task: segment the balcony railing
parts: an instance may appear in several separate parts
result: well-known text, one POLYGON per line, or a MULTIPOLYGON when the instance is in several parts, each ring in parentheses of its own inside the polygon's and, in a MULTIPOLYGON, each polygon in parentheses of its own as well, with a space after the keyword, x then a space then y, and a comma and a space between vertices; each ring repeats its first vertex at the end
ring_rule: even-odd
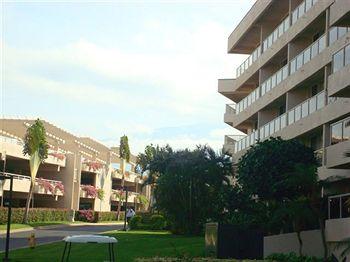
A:
POLYGON ((304 15, 318 0, 305 0, 297 7, 292 12, 292 25, 294 25, 300 17, 304 15))
POLYGON ((297 56, 290 62, 290 74, 292 74, 301 68, 301 67, 312 59, 326 48, 326 35, 324 34, 316 41, 297 56))
POLYGON ((313 43, 292 60, 289 64, 286 65, 266 80, 257 88, 253 91, 246 97, 237 103, 237 107, 236 114, 238 114, 244 110, 261 97, 274 88, 288 77, 288 75, 292 75, 304 65, 325 49, 326 45, 326 38, 323 34, 318 40, 313 43))
POLYGON ((277 41, 290 27, 292 25, 312 7, 318 0, 305 0, 297 7, 296 7, 292 13, 292 19, 288 16, 278 25, 270 35, 263 40, 262 46, 259 45, 252 53, 236 70, 236 77, 238 77, 244 73, 260 56, 264 52, 271 47, 273 43, 277 41))
POLYGON ((226 109, 225 113, 228 114, 235 114, 236 112, 236 104, 226 104, 226 109))
POLYGON ((328 218, 331 219, 347 218, 350 217, 350 192, 346 194, 338 195, 334 196, 330 196, 328 199, 328 218))
POLYGON ((239 77, 242 73, 243 75, 244 71, 248 69, 253 63, 254 62, 259 58, 262 52, 261 51, 261 46, 259 45, 252 53, 236 70, 236 77, 239 77))
POLYGON ((318 94, 308 99, 302 103, 296 106, 287 112, 274 119, 260 128, 249 135, 238 141, 235 145, 235 153, 236 153, 256 143, 259 139, 262 140, 268 137, 284 128, 322 108, 325 106, 325 92, 323 91, 318 94))

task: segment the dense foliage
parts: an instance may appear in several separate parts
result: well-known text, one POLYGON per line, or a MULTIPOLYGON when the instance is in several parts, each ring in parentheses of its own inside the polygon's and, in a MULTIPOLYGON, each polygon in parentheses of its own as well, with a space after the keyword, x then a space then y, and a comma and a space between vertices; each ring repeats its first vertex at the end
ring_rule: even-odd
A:
MULTIPOLYGON (((70 211, 66 209, 42 208, 31 208, 29 211, 28 219, 28 223, 33 222, 59 221, 68 221, 70 213, 70 211)), ((12 208, 12 212, 11 221, 13 223, 22 223, 22 220, 25 212, 25 208, 12 208)), ((0 224, 5 224, 7 221, 7 208, 1 207, 0 208, 0 224)))
POLYGON ((130 220, 129 225, 131 229, 152 230, 162 230, 166 229, 167 225, 165 218, 161 215, 154 214, 149 217, 147 216, 136 215, 130 220))
POLYGON ((120 157, 128 162, 129 162, 130 158, 130 150, 128 141, 128 137, 125 135, 120 138, 120 144, 119 151, 120 157))
POLYGON ((152 153, 152 157, 147 157, 150 159, 148 163, 143 163, 143 167, 147 169, 148 177, 146 183, 154 185, 154 194, 156 201, 156 208, 164 214, 169 221, 172 231, 178 233, 194 234, 202 232, 204 223, 211 220, 217 221, 223 219, 226 199, 224 199, 231 187, 229 183, 229 176, 232 176, 232 167, 230 158, 224 155, 217 155, 209 146, 199 146, 194 150, 183 150, 175 151, 170 146, 147 148, 143 158, 146 159, 147 151, 152 153))
POLYGON ((311 256, 299 256, 296 254, 292 252, 293 253, 284 254, 280 253, 274 254, 269 255, 266 259, 268 261, 289 262, 325 262, 325 260, 320 258, 318 258, 311 256))
POLYGON ((24 139, 23 154, 31 156, 35 154, 35 152, 38 152, 38 154, 40 161, 44 161, 47 158, 48 154, 48 148, 49 148, 48 144, 46 140, 46 131, 42 122, 38 119, 30 126, 29 126, 26 132, 24 139))
POLYGON ((238 166, 238 171, 236 177, 239 187, 239 191, 244 192, 247 200, 244 205, 238 208, 239 212, 233 217, 237 220, 242 220, 241 216, 251 223, 259 225, 267 233, 274 234, 284 232, 296 232, 299 243, 299 255, 302 255, 302 239, 300 234, 302 230, 321 228, 322 235, 325 246, 324 233, 324 200, 321 196, 321 192, 322 182, 318 181, 317 170, 318 161, 312 149, 307 147, 296 139, 286 140, 279 138, 270 138, 251 147, 247 152, 240 160, 238 166), (251 207, 257 212, 253 216, 249 216, 251 207))
POLYGON ((273 138, 260 142, 250 148, 244 156, 240 160, 238 166, 238 176, 237 174, 238 183, 243 187, 245 191, 252 195, 257 195, 260 199, 281 201, 286 198, 290 199, 298 196, 307 194, 318 178, 316 175, 302 176, 302 178, 296 170, 297 166, 307 168, 312 168, 315 175, 316 173, 317 161, 312 149, 304 145, 295 139, 287 140, 283 140, 280 138, 273 138))

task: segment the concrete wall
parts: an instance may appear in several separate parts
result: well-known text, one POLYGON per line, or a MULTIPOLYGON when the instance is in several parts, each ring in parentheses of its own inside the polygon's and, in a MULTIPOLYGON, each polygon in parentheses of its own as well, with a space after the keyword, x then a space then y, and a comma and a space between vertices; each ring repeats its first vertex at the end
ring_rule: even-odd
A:
MULTIPOLYGON (((298 253, 299 245, 296 233, 290 233, 288 234, 283 234, 264 237, 264 257, 265 257, 273 253, 288 253, 293 252, 298 253)), ((303 242, 303 254, 313 256, 319 257, 323 257, 324 249, 322 243, 322 239, 320 230, 312 230, 308 231, 302 231, 301 235, 303 242)))

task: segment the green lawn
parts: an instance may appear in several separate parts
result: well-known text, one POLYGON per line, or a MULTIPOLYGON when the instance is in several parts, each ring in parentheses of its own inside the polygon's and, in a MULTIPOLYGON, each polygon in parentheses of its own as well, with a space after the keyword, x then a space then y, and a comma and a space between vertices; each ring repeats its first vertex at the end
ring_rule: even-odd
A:
MULTIPOLYGON (((11 230, 16 229, 31 228, 31 226, 30 225, 22 224, 11 224, 10 230, 11 228, 11 230)), ((0 231, 6 230, 7 228, 7 224, 0 224, 0 231)))
MULTIPOLYGON (((204 237, 198 237, 176 236, 166 232, 137 231, 121 232, 113 231, 107 234, 118 238, 118 243, 116 247, 117 261, 125 262, 132 261, 136 258, 141 257, 151 257, 155 256, 172 257, 184 255, 195 256, 204 256, 204 237)), ((14 261, 34 261, 38 262, 45 261, 60 261, 64 246, 63 242, 50 244, 38 246, 33 250, 27 248, 16 250, 10 252, 10 258, 14 261)), ((107 261, 108 257, 108 250, 106 245, 88 244, 72 244, 72 248, 71 252, 70 261, 107 261)))

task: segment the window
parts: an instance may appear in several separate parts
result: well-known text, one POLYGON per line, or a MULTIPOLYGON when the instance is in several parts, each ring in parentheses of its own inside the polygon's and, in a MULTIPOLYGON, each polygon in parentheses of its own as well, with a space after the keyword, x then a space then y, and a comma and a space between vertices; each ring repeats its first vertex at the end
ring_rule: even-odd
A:
POLYGON ((294 123, 294 111, 296 110, 292 110, 288 112, 288 125, 292 125, 290 124, 294 123))
POLYGON ((313 87, 312 85, 311 92, 311 96, 313 96, 317 95, 318 91, 318 85, 314 85, 313 87))
POLYGON ((296 70, 296 59, 294 59, 291 61, 291 65, 290 74, 293 74, 296 70))
POLYGON ((311 59, 315 57, 318 53, 318 43, 317 42, 313 44, 311 48, 311 59))
POLYGON ((276 85, 276 75, 273 75, 271 79, 271 89, 275 87, 276 85))
POLYGON ((280 127, 280 118, 278 117, 275 121, 275 132, 279 131, 280 127))
POLYGON ((283 105, 279 107, 279 116, 285 113, 286 112, 286 108, 285 105, 283 105))
POLYGON ((342 141, 342 122, 334 124, 331 127, 331 143, 332 145, 338 143, 342 141))
POLYGON ((305 2, 303 2, 303 3, 299 5, 298 12, 298 17, 300 18, 305 12, 305 2))
POLYGON ((329 201, 329 209, 330 215, 329 213, 329 218, 332 219, 340 218, 340 198, 330 198, 329 201))
POLYGON ((339 51, 333 56, 333 72, 336 72, 342 68, 344 64, 344 49, 343 49, 339 51))
POLYGON ((342 207, 341 212, 342 210, 341 214, 342 218, 345 218, 350 217, 350 205, 349 207, 350 200, 350 196, 345 196, 341 197, 341 203, 342 207))
POLYGON ((298 8, 294 10, 292 14, 292 24, 293 24, 297 21, 298 17, 298 8))

